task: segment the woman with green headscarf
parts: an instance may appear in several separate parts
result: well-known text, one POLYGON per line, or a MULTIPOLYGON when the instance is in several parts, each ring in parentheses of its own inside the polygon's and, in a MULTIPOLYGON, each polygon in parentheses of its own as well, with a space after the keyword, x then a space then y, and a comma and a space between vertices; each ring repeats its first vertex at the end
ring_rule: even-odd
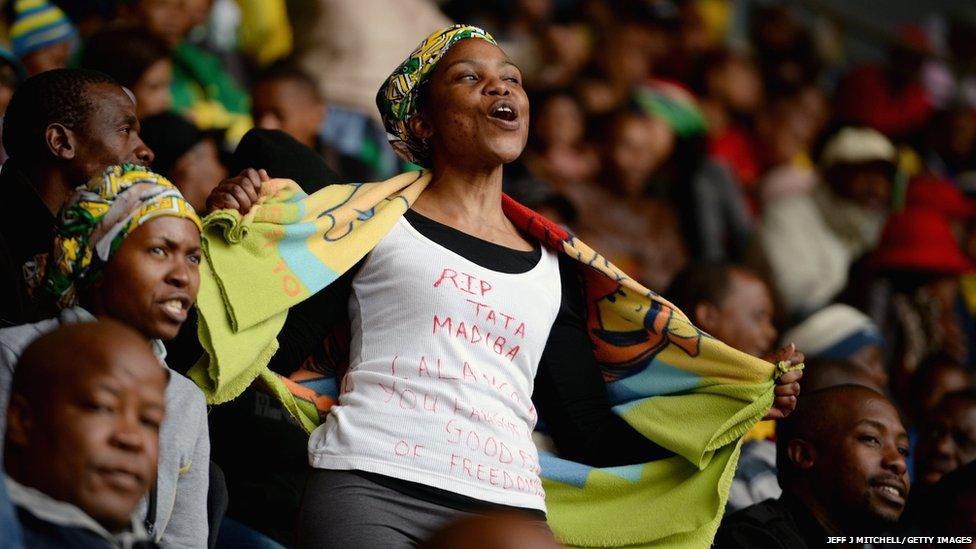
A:
MULTIPOLYGON (((134 328, 144 336, 165 369, 166 350, 161 341, 174 338, 198 295, 201 221, 176 187, 166 179, 137 165, 112 166, 100 176, 77 188, 58 214, 52 248, 43 271, 36 273, 36 290, 56 304, 57 317, 39 322, 0 330, 0 410, 6 410, 12 373, 19 356, 33 340, 63 324, 95 321, 96 317, 110 317, 134 328)), ((159 460, 155 488, 135 512, 146 523, 154 540, 168 547, 206 547, 208 539, 209 438, 205 402, 201 391, 188 379, 170 370, 166 394, 166 413, 161 425, 156 425, 159 435, 159 460)), ((5 427, 4 416, 0 415, 0 428, 5 427)))
MULTIPOLYGON (((334 548, 412 548, 449 522, 469 515, 508 511, 544 526, 546 504, 533 432, 539 418, 546 424, 562 457, 600 467, 647 462, 670 455, 614 414, 587 333, 587 315, 576 258, 556 252, 514 225, 503 208, 502 167, 518 158, 527 143, 529 107, 520 72, 486 32, 476 27, 457 25, 434 32, 397 68, 380 89, 376 99, 393 148, 402 158, 430 170, 430 181, 415 202, 359 264, 316 295, 291 308, 278 340, 281 347, 269 367, 287 376, 322 343, 328 328, 347 314, 352 334, 349 367, 342 379, 338 401, 308 441, 309 459, 313 469, 305 489, 298 525, 298 546, 334 548)), ((234 208, 245 214, 258 202, 260 183, 246 178, 222 184, 209 199, 210 208, 234 208)), ((788 411, 788 398, 776 403, 788 411)))

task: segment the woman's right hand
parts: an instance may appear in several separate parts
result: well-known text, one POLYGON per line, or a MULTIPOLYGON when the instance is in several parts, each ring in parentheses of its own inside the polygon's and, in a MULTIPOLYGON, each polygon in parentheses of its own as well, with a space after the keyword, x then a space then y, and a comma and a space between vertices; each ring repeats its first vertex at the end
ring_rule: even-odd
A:
POLYGON ((208 213, 221 209, 234 209, 244 215, 256 204, 260 195, 262 183, 271 180, 264 169, 256 170, 249 168, 242 171, 238 176, 224 180, 210 193, 206 203, 208 213))

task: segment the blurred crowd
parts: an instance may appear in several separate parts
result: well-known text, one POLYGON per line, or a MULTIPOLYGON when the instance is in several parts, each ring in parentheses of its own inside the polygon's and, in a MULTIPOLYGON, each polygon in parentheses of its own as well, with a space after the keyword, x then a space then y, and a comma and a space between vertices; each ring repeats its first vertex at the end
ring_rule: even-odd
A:
MULTIPOLYGON (((705 0, 9 0, 3 2, 0 59, 0 113, 4 113, 4 165, 0 182, 9 214, 0 223, 4 281, 3 328, 52 316, 24 298, 22 272, 40 270, 34 255, 48 249, 53 215, 66 193, 37 191, 43 204, 20 202, 19 180, 64 179, 79 184, 120 161, 143 164, 172 181, 196 212, 208 212, 207 197, 224 179, 245 174, 249 129, 281 130, 316 153, 341 181, 377 181, 414 168, 393 154, 375 106, 375 94, 389 73, 424 36, 454 20, 488 29, 522 72, 532 108, 529 147, 504 173, 507 194, 563 225, 636 279, 680 307, 698 327, 740 351, 762 357, 791 342, 807 359, 797 413, 779 426, 763 422, 748 434, 717 545, 735 547, 817 547, 831 534, 976 535, 976 44, 976 10, 954 11, 870 33, 883 58, 855 61, 844 53, 842 35, 864 30, 798 2, 705 0), (71 135, 71 121, 90 113, 123 140, 116 144, 43 136, 64 164, 47 166, 27 138, 41 133, 31 116, 61 116, 71 135), (107 81, 124 85, 136 108, 123 116, 106 106, 125 97, 90 90, 107 81), (94 71, 77 81, 37 76, 69 67, 94 71)), ((226 490, 209 523, 211 545, 288 546, 305 470, 303 435, 265 394, 251 394, 211 414, 208 450, 226 490), (241 456, 232 429, 269 431, 268 454, 241 456), (241 413, 259 423, 238 424, 241 413)), ((167 343, 167 362, 178 377, 196 357, 182 335, 167 343)), ((470 526, 470 532, 505 530, 501 522, 470 526)), ((15 392, 41 391, 30 382, 15 383, 15 392)), ((11 369, 26 341, 6 361, 11 369)), ((19 423, 16 444, 27 441, 19 423)))

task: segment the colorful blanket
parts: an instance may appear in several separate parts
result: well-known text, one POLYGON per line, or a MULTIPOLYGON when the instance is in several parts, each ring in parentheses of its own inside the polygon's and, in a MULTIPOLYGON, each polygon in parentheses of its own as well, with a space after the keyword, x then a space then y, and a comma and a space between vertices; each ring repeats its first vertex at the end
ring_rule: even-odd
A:
MULTIPOLYGON (((643 434, 675 456, 645 464, 598 469, 542 452, 540 458, 551 527, 564 544, 583 547, 708 547, 721 519, 738 456, 740 439, 771 407, 776 366, 727 347, 694 327, 676 307, 642 286, 562 228, 504 196, 503 209, 514 224, 543 243, 578 260, 583 271, 588 309, 588 328, 615 412, 643 434)), ((262 202, 244 217, 230 210, 213 213, 204 221, 202 278, 199 298, 200 338, 208 354, 189 372, 213 404, 230 401, 257 379, 310 431, 323 420, 335 397, 335 373, 303 369, 289 380, 266 368, 277 347, 275 339, 285 321, 287 309, 329 284, 354 265, 380 241, 430 182, 430 174, 413 171, 379 183, 333 185, 307 196, 290 180, 273 180, 264 186, 262 202)))

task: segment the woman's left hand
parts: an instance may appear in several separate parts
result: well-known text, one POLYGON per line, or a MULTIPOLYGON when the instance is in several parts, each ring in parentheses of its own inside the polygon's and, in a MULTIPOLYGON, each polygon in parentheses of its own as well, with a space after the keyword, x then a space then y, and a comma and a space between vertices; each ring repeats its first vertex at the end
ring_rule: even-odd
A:
MULTIPOLYGON (((800 380, 803 374, 800 370, 785 373, 777 379, 774 391, 774 402, 772 407, 763 419, 768 420, 776 420, 785 418, 796 408, 797 400, 800 393, 800 380)), ((775 364, 786 361, 793 365, 804 363, 804 354, 796 350, 795 344, 791 343, 785 347, 775 352, 766 359, 775 364)))

